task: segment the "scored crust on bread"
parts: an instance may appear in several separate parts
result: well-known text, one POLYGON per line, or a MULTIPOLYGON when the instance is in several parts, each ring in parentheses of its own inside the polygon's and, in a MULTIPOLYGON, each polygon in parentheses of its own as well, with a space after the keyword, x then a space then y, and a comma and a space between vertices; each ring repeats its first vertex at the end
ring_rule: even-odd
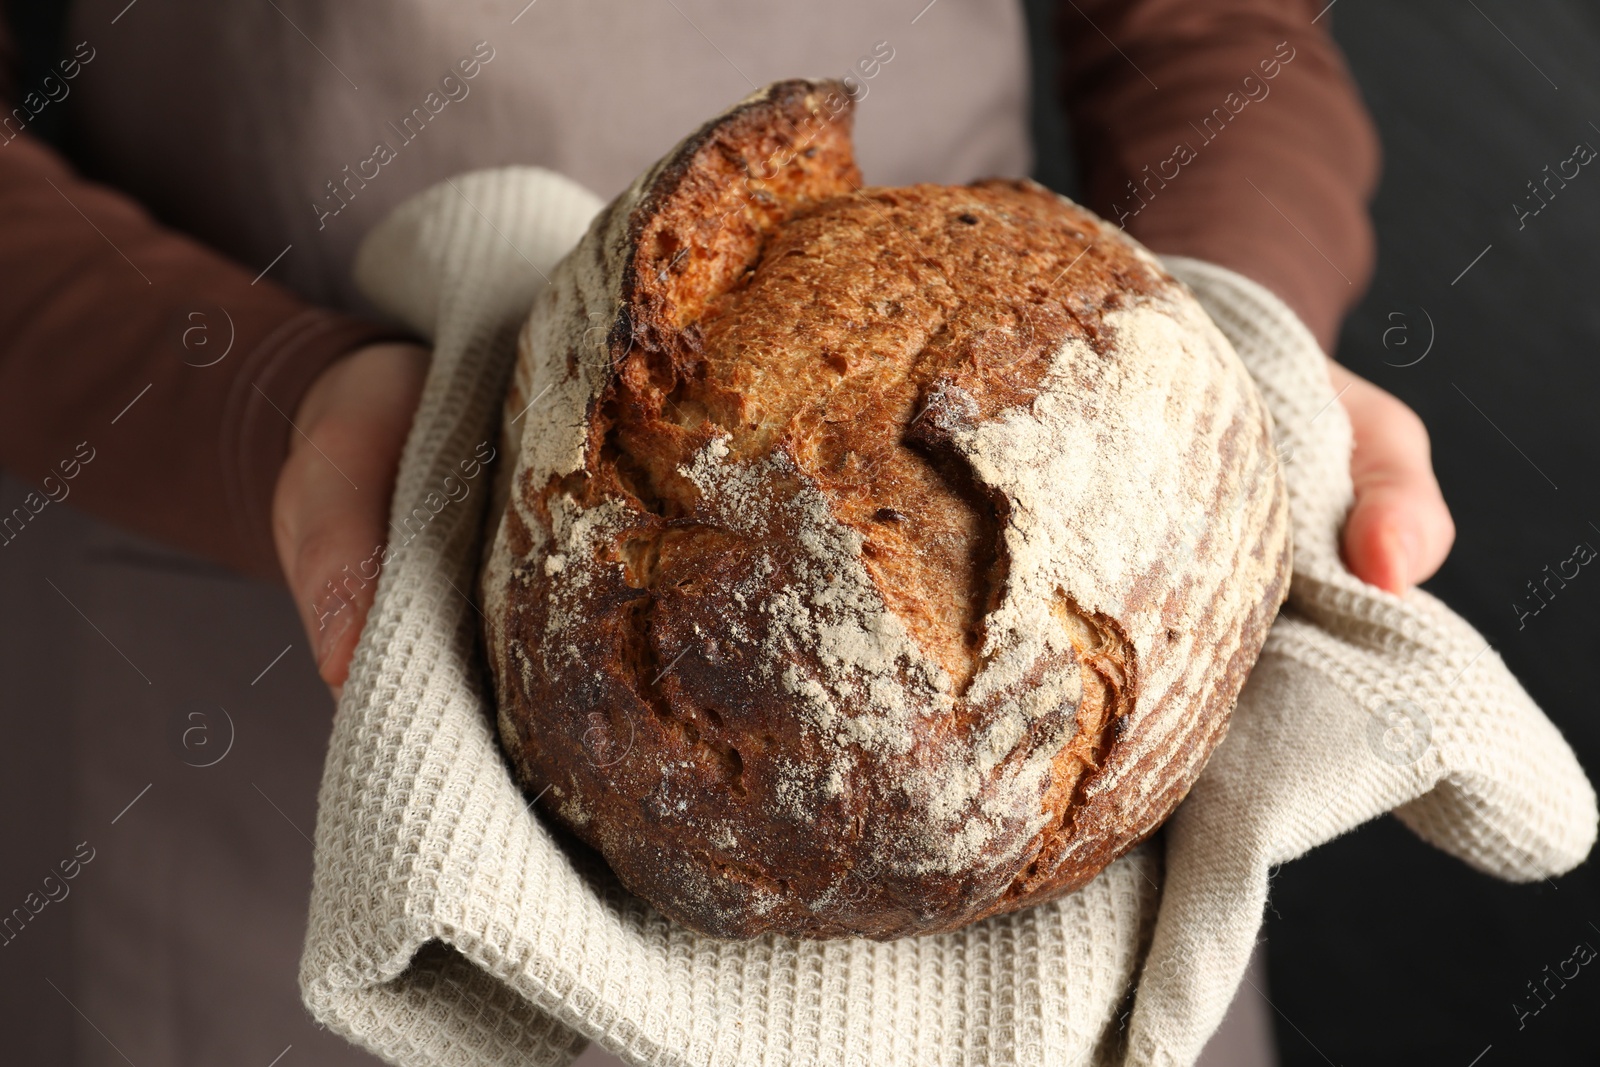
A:
POLYGON ((540 292, 520 340, 480 593, 502 742, 520 781, 546 812, 602 853, 623 884, 675 920, 711 936, 896 937, 946 929, 1069 893, 1153 831, 1186 793, 1216 741, 1288 586, 1287 499, 1264 408, 1238 358, 1190 294, 1141 245, 1033 181, 991 179, 964 186, 862 187, 849 139, 853 101, 837 82, 785 81, 759 91, 693 133, 604 210, 540 292))

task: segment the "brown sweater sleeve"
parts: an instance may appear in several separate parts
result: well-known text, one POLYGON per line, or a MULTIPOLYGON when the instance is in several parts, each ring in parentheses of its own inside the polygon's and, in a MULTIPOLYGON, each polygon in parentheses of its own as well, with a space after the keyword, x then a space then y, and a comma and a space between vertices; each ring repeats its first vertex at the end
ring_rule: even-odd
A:
POLYGON ((0 127, 0 465, 39 487, 0 519, 0 551, 15 538, 33 535, 27 527, 45 508, 68 498, 84 510, 258 577, 282 580, 270 533, 270 501, 292 430, 289 420, 312 381, 326 365, 364 343, 405 336, 392 328, 313 308, 287 291, 156 222, 128 196, 79 178, 59 156, 22 129, 29 115, 23 98, 0 127))
POLYGON ((1374 263, 1374 235, 1366 206, 1377 180, 1379 152, 1376 134, 1335 44, 1325 30, 1328 15, 1313 23, 1326 0, 1069 0, 1060 9, 1059 30, 1064 49, 1063 92, 1077 138, 1087 204, 1159 252, 1189 255, 1229 267, 1271 288, 1300 315, 1330 352, 1341 320, 1369 283, 1374 263))

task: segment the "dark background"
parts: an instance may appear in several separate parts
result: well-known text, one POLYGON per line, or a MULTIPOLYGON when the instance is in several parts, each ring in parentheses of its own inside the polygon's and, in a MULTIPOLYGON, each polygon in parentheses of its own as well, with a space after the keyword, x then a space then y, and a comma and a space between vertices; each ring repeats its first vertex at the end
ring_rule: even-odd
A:
MULTIPOLYGON (((1600 547, 1596 402, 1600 395, 1600 174, 1587 167, 1520 230, 1512 203, 1583 140, 1600 149, 1600 5, 1576 2, 1393 3, 1347 0, 1335 7, 1333 26, 1381 130, 1388 163, 1374 209, 1381 244, 1375 284, 1346 326, 1337 358, 1412 404, 1433 432, 1436 470, 1459 527, 1456 547, 1431 589, 1477 626, 1572 743, 1592 780, 1600 777, 1600 728, 1593 704, 1600 684, 1600 575, 1584 570, 1538 614, 1519 622, 1513 601, 1535 606, 1525 587, 1586 542, 1600 547), (1384 348, 1382 337, 1397 310, 1414 322, 1426 306, 1439 333, 1432 353, 1412 368, 1417 348, 1384 348), (1457 283, 1450 282, 1489 244, 1490 251, 1457 283)), ((1600 1062, 1600 968, 1586 968, 1539 1013, 1519 1023, 1513 1000, 1536 1007, 1526 988, 1585 942, 1600 949, 1600 883, 1592 862, 1553 883, 1511 887, 1479 874, 1421 844, 1390 818, 1282 869, 1268 920, 1274 1002, 1335 1062, 1467 1064, 1491 1044, 1479 1067, 1510 1063, 1589 1064, 1600 1062)), ((1281 1017, 1277 1033, 1285 1066, 1325 1062, 1281 1017)))
MULTIPOLYGON (((1600 6, 1578 0, 1437 0, 1407 3, 1340 0, 1327 15, 1382 132, 1386 169, 1374 208, 1380 243, 1377 279, 1345 328, 1338 358, 1414 406, 1434 434, 1435 466, 1460 530, 1450 561, 1428 587, 1476 624, 1572 742, 1592 779, 1600 776, 1600 726, 1591 705, 1600 681, 1600 575, 1587 568, 1520 629, 1512 601, 1529 599, 1525 586, 1586 541, 1600 549, 1596 399, 1600 394, 1600 270, 1600 168, 1587 167, 1519 232, 1512 204, 1581 140, 1600 146, 1600 6), (1451 282, 1489 244, 1492 248, 1455 285, 1451 282)), ((1513 1001, 1532 1006, 1526 984, 1569 957, 1580 941, 1600 949, 1600 888, 1592 864, 1551 883, 1511 887, 1471 871, 1385 818, 1288 865, 1275 878, 1268 918, 1270 988, 1282 1064, 1407 1064, 1589 1064, 1600 1062, 1600 966, 1587 967, 1519 1030, 1513 1001)), ((1057 0, 1027 0, 1034 37, 1040 180, 1071 194, 1076 186, 1067 129, 1054 102, 1055 57, 1045 15, 1057 0)), ((0 826, 12 857, 43 855, 68 836, 47 798, 17 796, 11 782, 0 780, 0 826)), ((36 1053, 67 1046, 72 1009, 39 984, 36 1001, 6 1015, 31 1019, 26 1032, 0 1034, 7 1062, 43 1062, 36 1053)), ((56 57, 61 3, 5 0, 29 71, 56 57)), ((6 947, 7 962, 47 974, 66 952, 64 925, 55 922, 6 947)), ((37 709, 11 707, 5 717, 11 753, 56 751, 55 724, 37 709)), ((0 649, 8 673, 29 661, 27 647, 0 649)), ((17 868, 5 880, 27 888, 34 872, 17 868)))
MULTIPOLYGON (((1519 622, 1513 601, 1537 608, 1526 587, 1586 542, 1600 550, 1600 417, 1600 167, 1586 167, 1520 230, 1513 206, 1582 140, 1600 150, 1600 7, 1582 0, 1439 0, 1426 2, 1339 0, 1326 15, 1380 128, 1386 164, 1374 208, 1379 240, 1378 270, 1370 291, 1346 324, 1336 358, 1416 408, 1432 432, 1436 471, 1459 528, 1455 549, 1429 588, 1477 626, 1572 743, 1592 780, 1600 779, 1600 724, 1594 707, 1600 671, 1600 568, 1585 568, 1538 613, 1519 622), (1451 282, 1489 245, 1489 251, 1459 281, 1451 282)), ((1600 959, 1520 1024, 1512 1002, 1536 1008, 1526 983, 1543 979, 1583 941, 1600 950, 1600 883, 1592 862, 1555 881, 1520 887, 1497 882, 1426 845, 1386 817, 1277 871, 1265 931, 1281 1064, 1456 1064, 1600 1064, 1600 959)), ((1073 169, 1052 97, 1048 33, 1037 33, 1039 178, 1071 194, 1073 169)), ((1028 0, 1036 31, 1053 3, 1028 0)))

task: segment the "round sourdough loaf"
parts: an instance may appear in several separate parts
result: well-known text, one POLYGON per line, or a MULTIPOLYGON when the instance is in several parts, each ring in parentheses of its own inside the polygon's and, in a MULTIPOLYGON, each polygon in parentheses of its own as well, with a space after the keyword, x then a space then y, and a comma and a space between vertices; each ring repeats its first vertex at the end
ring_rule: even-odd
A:
POLYGON ((502 741, 520 781, 547 814, 600 851, 625 886, 677 921, 712 936, 893 937, 948 929, 1070 892, 1153 831, 1184 796, 1216 742, 1288 585, 1287 499, 1264 407, 1238 358, 1189 293, 1143 248, 1084 209, 1028 180, 985 180, 966 186, 862 187, 850 144, 851 100, 836 82, 787 81, 758 92, 693 133, 599 215, 541 292, 525 327, 507 400, 491 540, 479 582, 502 741))

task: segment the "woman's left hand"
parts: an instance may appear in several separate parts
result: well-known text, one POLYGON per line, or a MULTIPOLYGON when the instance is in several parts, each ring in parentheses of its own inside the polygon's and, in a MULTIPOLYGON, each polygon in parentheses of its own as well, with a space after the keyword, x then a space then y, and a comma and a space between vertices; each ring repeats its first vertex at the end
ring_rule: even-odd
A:
POLYGON ((1447 557, 1455 536, 1455 527, 1432 469, 1429 435, 1418 415, 1398 398, 1329 359, 1328 366, 1331 382, 1350 420, 1354 437, 1351 472, 1356 497, 1342 533, 1342 548, 1346 566, 1362 580, 1396 594, 1432 576, 1447 557))

